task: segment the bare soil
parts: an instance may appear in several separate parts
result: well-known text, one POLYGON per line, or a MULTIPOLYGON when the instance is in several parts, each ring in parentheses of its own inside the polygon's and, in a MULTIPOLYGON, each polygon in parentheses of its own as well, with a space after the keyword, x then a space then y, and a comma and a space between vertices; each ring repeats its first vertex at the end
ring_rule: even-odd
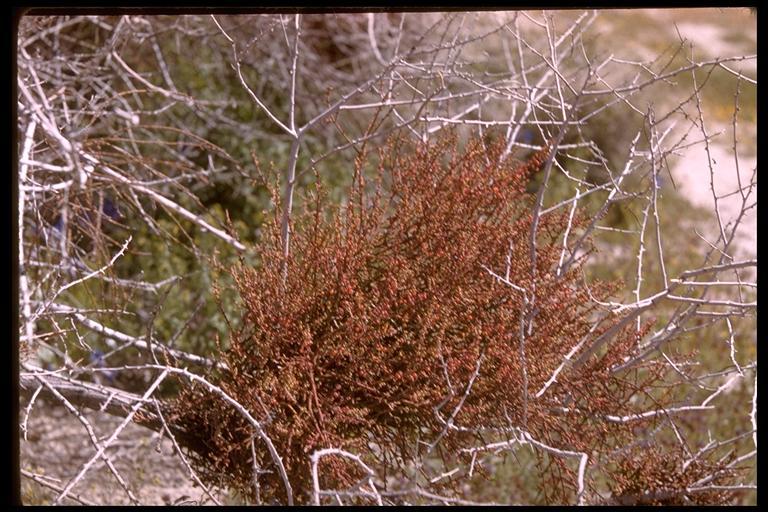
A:
MULTIPOLYGON (((129 424, 107 451, 115 467, 140 503, 150 505, 191 504, 214 504, 202 489, 195 484, 168 438, 134 424, 129 424)), ((37 400, 27 421, 27 439, 20 439, 21 469, 37 474, 59 488, 65 487, 71 479, 77 475, 82 467, 96 452, 82 423, 66 408, 37 400)), ((126 492, 103 461, 99 459, 72 490, 74 494, 91 503, 102 505, 130 505, 131 501, 126 492)), ((22 498, 25 505, 51 504, 59 493, 22 476, 22 498)), ((97 411, 82 411, 101 441, 105 441, 120 424, 120 419, 97 411)), ((75 500, 65 498, 61 504, 81 504, 75 500)), ((21 420, 24 420, 25 411, 21 410, 21 420)), ((220 492, 217 498, 223 503, 220 492)))

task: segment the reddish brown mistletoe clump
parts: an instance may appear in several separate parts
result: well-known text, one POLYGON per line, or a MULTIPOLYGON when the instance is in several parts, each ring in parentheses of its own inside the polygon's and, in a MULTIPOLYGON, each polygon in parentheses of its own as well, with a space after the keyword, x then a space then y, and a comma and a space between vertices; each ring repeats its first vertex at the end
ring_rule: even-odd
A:
MULTIPOLYGON (((279 219, 275 219, 259 249, 261 267, 233 269, 242 299, 243 327, 231 334, 231 346, 222 356, 230 370, 212 379, 262 423, 284 462, 298 501, 307 499, 310 486, 310 454, 318 448, 337 447, 365 454, 391 475, 417 457, 416 451, 439 436, 457 405, 467 396, 453 422, 466 430, 449 430, 438 444, 441 456, 472 441, 470 430, 519 427, 550 445, 593 453, 632 437, 633 429, 600 418, 632 413, 627 400, 643 383, 640 375, 623 381, 608 370, 633 348, 638 336, 631 329, 618 332, 606 354, 597 353, 577 369, 564 371, 542 397, 535 396, 572 348, 584 337, 596 337, 616 323, 608 320, 592 333, 593 304, 582 284, 578 263, 562 276, 555 276, 568 212, 542 215, 538 224, 536 267, 531 268, 530 237, 533 201, 524 188, 548 155, 544 150, 523 163, 500 159, 502 146, 487 147, 475 140, 459 151, 455 137, 410 148, 396 141, 380 150, 377 177, 366 183, 360 157, 347 206, 330 208, 320 193, 293 217, 291 253, 287 262, 283 259, 279 219), (499 281, 490 271, 529 291, 528 304, 521 292, 499 281), (521 324, 525 346, 521 348, 521 324)), ((232 406, 200 387, 188 387, 176 403, 176 421, 198 437, 195 459, 208 481, 227 484, 249 494, 253 492, 252 428, 232 406)), ((321 464, 321 487, 352 485, 361 475, 357 466, 331 457, 321 464)), ((257 437, 254 446, 258 466, 269 471, 261 476, 262 493, 285 499, 282 481, 263 443, 257 437)), ((556 480, 547 489, 546 497, 554 502, 572 496, 575 483, 574 464, 554 458, 556 480)), ((608 288, 595 284, 591 293, 604 297, 608 288)))
POLYGON ((730 453, 727 457, 712 461, 705 457, 686 457, 679 446, 670 446, 663 450, 658 447, 645 447, 632 450, 617 461, 616 469, 610 473, 612 496, 608 503, 618 505, 644 505, 667 506, 727 504, 731 502, 736 494, 727 488, 742 471, 728 466, 736 457, 735 452, 730 453))

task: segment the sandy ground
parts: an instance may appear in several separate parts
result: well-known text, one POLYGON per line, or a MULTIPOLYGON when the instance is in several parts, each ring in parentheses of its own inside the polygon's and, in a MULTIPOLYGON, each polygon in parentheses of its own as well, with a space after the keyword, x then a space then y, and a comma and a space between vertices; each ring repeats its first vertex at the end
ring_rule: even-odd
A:
MULTIPOLYGON (((108 452, 116 468, 140 503, 150 505, 183 504, 213 504, 202 489, 194 484, 182 462, 175 456, 172 441, 136 424, 129 424, 110 448, 108 452)), ((41 475, 61 489, 79 472, 81 468, 96 452, 82 424, 63 407, 40 403, 33 408, 27 423, 28 437, 20 440, 21 469, 41 475)), ((131 505, 128 495, 104 463, 99 459, 72 490, 74 494, 94 504, 131 505)), ((22 482, 22 499, 26 505, 51 504, 57 493, 23 477, 22 482)), ((86 415, 100 440, 107 439, 120 424, 120 419, 94 411, 86 411, 86 415)), ((65 498, 62 504, 80 504, 65 498)))
MULTIPOLYGON (((617 10, 603 16, 601 21, 612 39, 617 41, 615 52, 629 52, 628 58, 654 59, 663 45, 674 45, 683 40, 689 45, 688 49, 698 60, 729 56, 756 54, 756 19, 747 8, 724 8, 720 9, 659 9, 617 10), (616 27, 627 27, 635 24, 637 31, 623 32, 616 27)), ((714 216, 715 206, 711 185, 713 180, 723 227, 735 221, 742 207, 742 198, 738 191, 740 181, 742 186, 747 185, 757 164, 754 152, 757 143, 755 127, 747 125, 740 119, 740 138, 738 172, 732 146, 732 126, 713 123, 712 109, 726 107, 732 112, 734 97, 728 96, 720 105, 704 103, 703 111, 708 133, 722 132, 710 145, 709 156, 703 144, 689 147, 672 160, 672 175, 679 192, 694 205, 712 212, 712 216, 703 217, 696 229, 714 241, 719 233, 719 228, 714 216), (714 180, 710 175, 710 156, 714 180)), ((757 251, 757 206, 747 211, 736 233, 736 245, 733 255, 738 258, 755 258, 757 251)), ((755 76, 757 59, 730 64, 732 70, 755 76)), ((756 202, 757 191, 755 187, 746 205, 756 202)), ((700 132, 695 132, 696 139, 702 138, 700 132)), ((743 88, 755 86, 744 83, 743 88)))
MULTIPOLYGON (((731 126, 718 126, 708 123, 708 133, 723 132, 710 147, 708 156, 703 144, 687 150, 672 171, 674 177, 682 187, 683 194, 695 205, 715 212, 715 203, 712 191, 712 180, 718 200, 718 208, 724 225, 735 221, 742 207, 742 197, 738 192, 739 188, 747 185, 757 165, 756 158, 740 148, 738 152, 738 165, 733 151, 731 126), (712 164, 712 174, 709 167, 710 157, 712 164)), ((681 36, 693 44, 696 51, 714 57, 756 53, 756 40, 755 19, 745 8, 735 9, 701 10, 701 15, 720 15, 730 23, 714 23, 718 20, 710 18, 708 23, 700 21, 680 21, 686 10, 673 10, 672 20, 681 36), (739 38, 734 41, 735 34, 739 38)), ((757 206, 746 213, 736 234, 737 245, 734 256, 746 258, 755 258, 757 253, 757 206)), ((754 74, 758 63, 756 59, 732 65, 733 71, 754 74)), ((716 223, 708 222, 702 227, 712 236, 718 229, 716 223)), ((751 140, 746 141, 751 147, 756 147, 756 131, 749 130, 751 140)), ((756 202, 757 190, 755 187, 746 205, 756 202)), ((652 10, 652 15, 660 19, 666 14, 663 10, 652 10)), ((727 102, 733 102, 732 98, 727 98, 727 102)), ((705 104, 705 120, 707 115, 705 104)))
MULTIPOLYGON (((751 175, 757 164, 755 157, 739 157, 738 170, 732 149, 718 144, 712 144, 709 153, 712 163, 712 173, 710 172, 708 155, 703 146, 689 149, 671 171, 679 191, 693 204, 714 212, 715 202, 711 186, 713 181, 718 201, 718 208, 724 228, 730 223, 735 222, 741 210, 743 198, 738 192, 740 179, 743 188, 749 183, 751 175)), ((747 210, 736 232, 736 247, 734 255, 738 258, 757 258, 757 206, 747 210)), ((713 242, 717 237, 718 225, 710 219, 705 219, 701 224, 701 231, 710 236, 713 242)), ((757 190, 756 186, 747 201, 748 206, 756 201, 757 190)), ((727 228, 725 233, 729 234, 731 230, 727 228)))

